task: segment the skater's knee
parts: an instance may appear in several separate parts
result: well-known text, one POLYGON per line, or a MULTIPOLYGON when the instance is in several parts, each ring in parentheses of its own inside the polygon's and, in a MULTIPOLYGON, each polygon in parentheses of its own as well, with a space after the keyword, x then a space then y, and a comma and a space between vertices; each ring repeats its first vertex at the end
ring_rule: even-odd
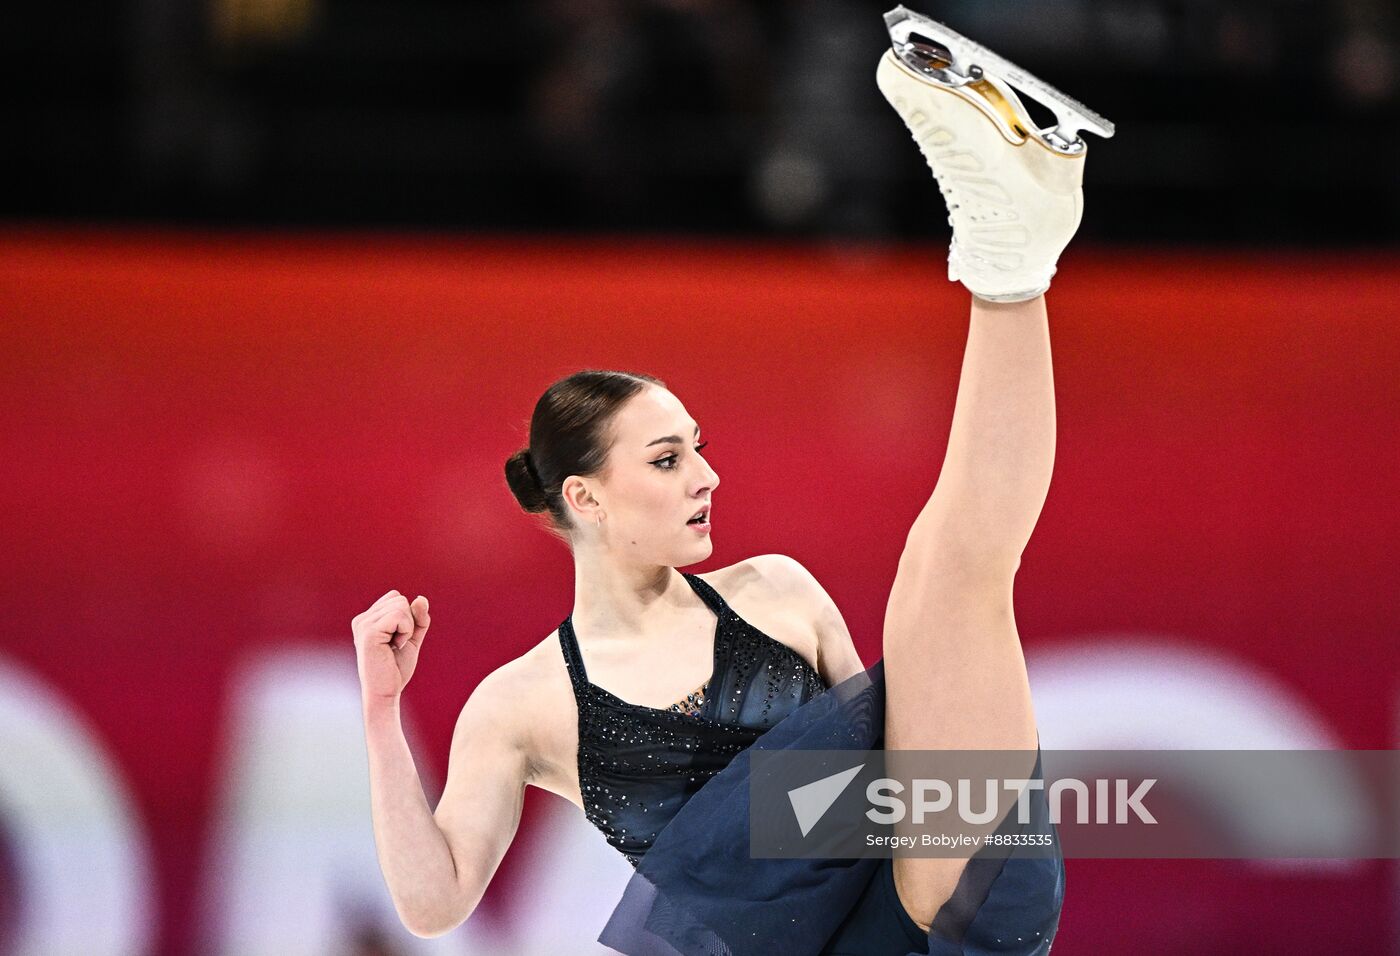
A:
POLYGON ((1020 565, 1021 549, 980 539, 972 532, 940 519, 926 510, 914 523, 906 539, 899 564, 901 574, 906 573, 930 585, 940 581, 962 587, 990 586, 997 587, 1011 581, 1020 565))
POLYGON ((1021 565, 1021 544, 1004 540, 990 533, 984 533, 931 500, 918 515, 904 539, 904 549, 900 555, 900 568, 909 567, 919 571, 937 571, 941 577, 964 578, 970 581, 1009 581, 1021 565))

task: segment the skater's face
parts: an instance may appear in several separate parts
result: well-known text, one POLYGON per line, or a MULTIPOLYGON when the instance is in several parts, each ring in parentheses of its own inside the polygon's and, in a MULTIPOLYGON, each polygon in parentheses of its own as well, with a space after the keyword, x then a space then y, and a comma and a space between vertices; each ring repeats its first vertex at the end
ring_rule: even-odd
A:
POLYGON ((627 401, 612 420, 612 442, 604 470, 596 479, 595 495, 603 512, 602 526, 597 528, 608 547, 628 552, 637 562, 681 566, 705 559, 712 551, 709 531, 687 523, 703 505, 708 505, 720 478, 702 455, 703 440, 696 424, 677 397, 664 388, 650 386, 627 401))

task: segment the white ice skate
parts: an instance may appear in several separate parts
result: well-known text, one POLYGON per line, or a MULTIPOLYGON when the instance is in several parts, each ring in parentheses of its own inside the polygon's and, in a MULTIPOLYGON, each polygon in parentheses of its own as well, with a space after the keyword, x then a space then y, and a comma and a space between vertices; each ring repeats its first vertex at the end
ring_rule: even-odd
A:
POLYGON ((881 57, 876 83, 914 136, 946 199, 953 236, 949 257, 948 279, 962 282, 975 296, 992 301, 1021 301, 1041 295, 1049 286, 1059 256, 1078 227, 1082 211, 1082 177, 1087 145, 1079 134, 1083 130, 1108 138, 1115 131, 1112 123, 1022 69, 937 22, 899 6, 884 15, 893 47, 881 57), (1035 123, 1017 91, 1053 111, 1057 125, 1044 128, 1035 123))

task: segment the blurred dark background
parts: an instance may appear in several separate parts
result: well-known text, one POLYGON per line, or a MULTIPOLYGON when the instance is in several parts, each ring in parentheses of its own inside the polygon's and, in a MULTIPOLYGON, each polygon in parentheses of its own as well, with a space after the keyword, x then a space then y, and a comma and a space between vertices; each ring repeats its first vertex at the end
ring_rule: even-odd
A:
MULTIPOLYGON (((203 224, 868 237, 914 237, 946 231, 939 199, 916 148, 873 84, 875 62, 887 42, 880 14, 891 4, 832 0, 740 4, 723 0, 570 0, 504 3, 337 0, 91 0, 69 5, 11 4, 0 39, 1 89, 10 132, 0 162, 0 216, 9 221, 125 221, 203 224)), ((931 0, 914 7, 985 43, 1116 121, 1119 134, 1109 143, 1091 138, 1091 209, 1082 230, 1101 241, 1296 244, 1394 242, 1400 213, 1400 61, 1395 0, 931 0)))

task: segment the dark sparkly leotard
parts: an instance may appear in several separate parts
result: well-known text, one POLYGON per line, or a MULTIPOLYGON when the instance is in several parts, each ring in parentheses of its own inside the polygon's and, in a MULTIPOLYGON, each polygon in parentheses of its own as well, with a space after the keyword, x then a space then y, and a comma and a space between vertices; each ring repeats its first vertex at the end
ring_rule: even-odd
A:
MULTIPOLYGON (((666 710, 630 704, 589 683, 569 618, 558 629, 579 710, 578 769, 586 816, 636 868, 597 941, 626 956, 963 956, 970 953, 1045 956, 1057 930, 1064 889, 1064 865, 1042 787, 1033 803, 1031 832, 1053 837, 1053 853, 1015 849, 1007 859, 979 850, 928 930, 914 921, 895 888, 891 857, 757 857, 750 854, 752 754, 798 750, 883 750, 886 706, 883 660, 829 688, 800 655, 749 625, 704 580, 681 573, 716 615, 713 672, 703 691, 666 710)), ((1038 759, 1034 776, 1043 780, 1038 759)))
POLYGON ((578 770, 585 815, 635 867, 663 829, 692 795, 729 763, 731 759, 808 700, 828 689, 820 676, 800 654, 741 619, 710 585, 693 574, 680 573, 716 615, 712 674, 703 688, 668 710, 630 704, 589 682, 569 615, 557 629, 579 710, 578 770))

